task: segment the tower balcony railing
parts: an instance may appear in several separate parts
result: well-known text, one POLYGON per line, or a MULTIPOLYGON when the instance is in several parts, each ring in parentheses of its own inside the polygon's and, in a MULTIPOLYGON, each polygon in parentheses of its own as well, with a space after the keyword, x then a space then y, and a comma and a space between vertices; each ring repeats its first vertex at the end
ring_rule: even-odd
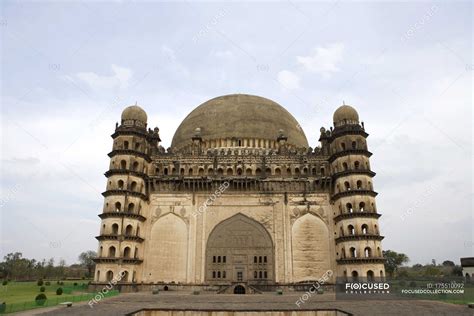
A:
POLYGON ((333 180, 335 180, 341 177, 352 175, 366 175, 372 177, 373 177, 377 174, 369 169, 364 169, 360 168, 358 169, 350 169, 334 173, 332 176, 333 180))
POLYGON ((385 263, 386 259, 384 257, 380 256, 373 256, 371 257, 355 257, 341 258, 336 260, 338 264, 359 264, 363 263, 367 264, 372 263, 378 263, 382 264, 385 263))
POLYGON ((131 149, 114 149, 107 155, 111 158, 118 155, 131 155, 140 157, 150 163, 152 161, 151 157, 143 152, 137 150, 131 149))
POLYGON ((343 242, 350 241, 359 241, 370 240, 376 240, 380 241, 384 239, 384 236, 382 236, 378 234, 355 234, 353 235, 349 235, 341 236, 335 239, 336 244, 343 242))
POLYGON ((144 241, 145 240, 141 237, 137 235, 131 235, 123 234, 125 235, 119 234, 101 234, 101 235, 94 237, 98 240, 101 241, 105 240, 132 241, 138 242, 140 243, 144 241))
POLYGON ((376 197, 378 193, 370 189, 361 188, 359 189, 351 189, 344 191, 339 192, 332 195, 331 200, 336 200, 342 197, 357 195, 368 195, 374 197, 376 197))
POLYGON ((138 171, 120 168, 112 168, 104 173, 105 176, 108 177, 115 175, 131 175, 139 177, 146 179, 148 178, 148 175, 146 173, 138 171))
POLYGON ((92 260, 96 263, 110 263, 135 264, 139 264, 143 262, 143 260, 138 258, 128 257, 118 257, 104 256, 100 256, 95 258, 92 260))
POLYGON ((143 193, 135 191, 123 189, 114 189, 110 190, 107 190, 102 193, 103 196, 106 197, 114 195, 125 195, 138 197, 144 200, 148 200, 148 196, 143 193))
POLYGON ((98 215, 101 219, 110 218, 125 218, 136 219, 142 222, 143 222, 147 219, 142 215, 134 212, 116 211, 106 210, 104 212, 98 215))
POLYGON ((334 217, 334 220, 336 223, 340 221, 345 219, 360 218, 373 218, 377 219, 382 215, 374 211, 362 211, 364 212, 358 211, 354 211, 356 212, 348 212, 340 214, 334 217))
POLYGON ((349 155, 363 155, 367 157, 368 158, 372 156, 372 153, 369 151, 365 149, 346 149, 338 152, 334 153, 329 157, 328 161, 331 163, 338 158, 341 157, 349 155))

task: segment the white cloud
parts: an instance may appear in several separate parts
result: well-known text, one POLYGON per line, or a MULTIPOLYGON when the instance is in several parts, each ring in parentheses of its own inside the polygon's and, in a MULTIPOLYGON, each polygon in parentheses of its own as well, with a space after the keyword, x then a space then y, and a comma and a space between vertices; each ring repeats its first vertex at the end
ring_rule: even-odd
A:
POLYGON ((304 67, 307 71, 320 74, 326 78, 331 76, 331 74, 340 71, 338 65, 343 61, 344 44, 340 43, 336 43, 321 47, 316 47, 313 52, 313 53, 307 56, 297 56, 297 62, 304 67))
POLYGON ((75 82, 79 81, 88 85, 91 89, 99 91, 112 89, 119 88, 124 88, 128 87, 131 77, 132 79, 133 73, 131 69, 112 64, 111 67, 113 75, 109 76, 103 76, 93 72, 81 72, 74 75, 73 77, 68 76, 64 77, 75 82))
POLYGON ((290 90, 294 90, 300 88, 300 78, 294 73, 290 71, 286 70, 283 70, 278 73, 277 78, 278 82, 282 85, 284 89, 290 90))

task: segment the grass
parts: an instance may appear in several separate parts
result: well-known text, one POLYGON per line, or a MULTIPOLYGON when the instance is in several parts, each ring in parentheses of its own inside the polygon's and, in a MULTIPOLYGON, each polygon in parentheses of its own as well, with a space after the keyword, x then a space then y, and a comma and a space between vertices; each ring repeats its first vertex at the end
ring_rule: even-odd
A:
MULTIPOLYGON (((5 302, 9 304, 21 303, 34 301, 36 296, 41 293, 40 288, 37 284, 37 282, 10 282, 6 285, 0 285, 0 303, 5 302)), ((77 281, 63 281, 65 285, 60 285, 56 284, 56 281, 50 281, 52 285, 42 285, 47 289, 44 293, 49 300, 58 297, 72 297, 77 294, 86 293, 87 288, 81 287, 83 283, 87 285, 88 280, 79 280, 77 281), (56 289, 60 287, 65 291, 61 296, 56 295, 56 289), (78 283, 78 286, 74 287, 74 283, 78 283), (67 290, 72 289, 72 292, 67 290), (64 293, 69 292, 71 293, 64 293)))

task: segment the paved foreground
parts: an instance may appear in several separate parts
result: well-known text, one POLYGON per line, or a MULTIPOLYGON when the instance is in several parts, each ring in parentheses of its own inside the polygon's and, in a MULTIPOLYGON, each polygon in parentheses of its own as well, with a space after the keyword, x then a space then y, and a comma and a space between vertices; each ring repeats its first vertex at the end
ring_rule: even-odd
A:
POLYGON ((397 301, 393 300, 377 301, 336 301, 333 294, 314 295, 298 308, 295 302, 301 297, 296 293, 286 293, 281 296, 274 294, 236 295, 218 294, 206 294, 194 295, 187 293, 160 292, 157 296, 150 293, 138 293, 122 294, 116 297, 108 298, 101 301, 92 308, 86 302, 75 305, 69 308, 61 306, 54 309, 31 311, 20 315, 88 315, 109 316, 124 315, 135 312, 144 308, 155 309, 202 310, 303 310, 328 309, 338 309, 354 315, 430 315, 444 315, 448 316, 459 315, 474 316, 474 309, 470 309, 465 305, 457 305, 433 301, 411 300, 397 301))

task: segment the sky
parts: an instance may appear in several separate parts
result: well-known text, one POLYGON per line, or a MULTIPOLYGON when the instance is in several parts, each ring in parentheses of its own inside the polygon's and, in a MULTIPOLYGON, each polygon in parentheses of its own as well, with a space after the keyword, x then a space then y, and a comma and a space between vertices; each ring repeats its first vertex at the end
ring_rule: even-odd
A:
POLYGON ((177 126, 193 108, 213 97, 234 93, 254 94, 276 101, 294 115, 305 132, 311 147, 318 147, 319 129, 332 126, 332 114, 343 102, 356 107, 369 135, 368 146, 372 153, 371 167, 377 174, 374 179, 384 248, 407 254, 411 264, 450 260, 459 264, 459 257, 474 256, 473 207, 472 114, 472 2, 442 2, 335 1, 313 2, 247 2, 67 1, 1 1, 1 154, 0 257, 19 250, 25 257, 65 259, 68 264, 76 262, 79 252, 97 249, 101 207, 106 183, 103 173, 107 170, 115 125, 124 107, 137 103, 147 111, 149 127, 159 126, 163 147, 168 148, 177 126))

